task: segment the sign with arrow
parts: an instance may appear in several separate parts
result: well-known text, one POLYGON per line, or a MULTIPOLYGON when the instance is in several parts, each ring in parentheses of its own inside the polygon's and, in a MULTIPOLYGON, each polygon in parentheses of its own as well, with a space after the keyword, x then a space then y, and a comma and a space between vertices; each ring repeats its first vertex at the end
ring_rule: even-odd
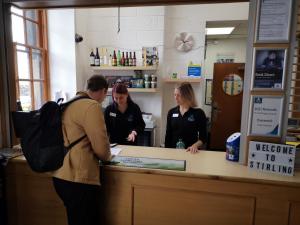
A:
POLYGON ((295 146, 270 143, 250 141, 249 148, 248 163, 248 167, 251 169, 258 170, 263 172, 267 172, 274 173, 282 175, 293 176, 294 172, 295 156, 296 150, 295 146))

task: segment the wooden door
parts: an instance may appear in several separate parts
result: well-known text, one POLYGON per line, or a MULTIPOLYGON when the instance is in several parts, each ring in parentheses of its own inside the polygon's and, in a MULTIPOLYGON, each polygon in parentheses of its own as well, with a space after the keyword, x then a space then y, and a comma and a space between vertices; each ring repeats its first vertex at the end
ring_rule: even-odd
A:
POLYGON ((241 118, 242 101, 244 73, 244 63, 215 63, 214 66, 213 80, 212 93, 212 104, 211 123, 210 144, 209 148, 213 150, 226 150, 225 146, 226 140, 232 133, 236 132, 240 132, 241 118))

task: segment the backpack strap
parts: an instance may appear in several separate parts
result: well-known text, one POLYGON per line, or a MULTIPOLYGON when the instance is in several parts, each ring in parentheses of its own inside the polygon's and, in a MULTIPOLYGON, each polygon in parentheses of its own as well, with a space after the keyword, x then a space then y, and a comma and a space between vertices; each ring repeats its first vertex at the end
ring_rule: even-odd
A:
MULTIPOLYGON (((88 96, 79 96, 77 97, 76 97, 65 103, 62 103, 60 104, 62 112, 72 103, 78 100, 83 99, 92 99, 88 96)), ((87 137, 86 133, 85 135, 81 137, 75 141, 69 144, 69 146, 65 147, 64 148, 65 152, 65 156, 69 150, 70 150, 81 141, 86 137, 87 137)))
POLYGON ((65 147, 65 152, 66 150, 65 154, 72 148, 76 145, 86 137, 87 137, 86 133, 85 135, 81 137, 75 141, 70 144, 69 146, 65 147))

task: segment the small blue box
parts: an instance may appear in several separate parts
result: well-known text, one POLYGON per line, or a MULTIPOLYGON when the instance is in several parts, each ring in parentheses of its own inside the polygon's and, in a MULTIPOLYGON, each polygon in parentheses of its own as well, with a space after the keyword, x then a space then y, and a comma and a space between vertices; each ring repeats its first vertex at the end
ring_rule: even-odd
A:
POLYGON ((200 77, 201 75, 201 66, 196 66, 192 65, 194 66, 188 66, 188 76, 193 76, 200 77))

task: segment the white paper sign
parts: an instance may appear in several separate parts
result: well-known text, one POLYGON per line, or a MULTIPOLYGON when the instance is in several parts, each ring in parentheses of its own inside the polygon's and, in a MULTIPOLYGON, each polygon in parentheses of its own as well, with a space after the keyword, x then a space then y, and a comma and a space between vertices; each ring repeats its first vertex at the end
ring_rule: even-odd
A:
POLYGON ((249 149, 248 164, 248 168, 264 172, 276 173, 277 174, 289 176, 293 176, 294 172, 295 155, 296 151, 294 146, 278 144, 261 142, 250 141, 249 149))
POLYGON ((280 136, 281 126, 281 116, 283 100, 282 97, 266 96, 253 96, 252 101, 252 113, 251 120, 250 135, 280 136))
POLYGON ((258 32, 257 41, 287 41, 289 37, 288 38, 290 22, 291 6, 292 0, 260 0, 259 21, 258 28, 258 32))

